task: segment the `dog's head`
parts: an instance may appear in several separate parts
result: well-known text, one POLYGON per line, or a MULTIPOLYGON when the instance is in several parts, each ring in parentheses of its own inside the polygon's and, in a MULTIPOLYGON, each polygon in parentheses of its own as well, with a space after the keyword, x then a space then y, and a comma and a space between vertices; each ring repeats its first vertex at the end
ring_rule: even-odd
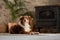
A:
POLYGON ((24 24, 25 22, 29 24, 32 22, 33 18, 29 16, 21 16, 20 19, 21 24, 24 24))

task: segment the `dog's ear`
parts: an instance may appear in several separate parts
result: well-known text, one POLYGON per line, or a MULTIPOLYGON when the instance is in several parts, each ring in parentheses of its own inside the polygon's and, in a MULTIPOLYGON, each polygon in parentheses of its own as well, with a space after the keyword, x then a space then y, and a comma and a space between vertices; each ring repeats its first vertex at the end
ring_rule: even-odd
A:
POLYGON ((19 20, 22 20, 20 19, 24 18, 24 16, 20 16, 19 20))
POLYGON ((20 16, 21 19, 23 16, 20 16))
POLYGON ((33 21, 33 19, 30 15, 29 17, 29 20, 32 21, 33 21))

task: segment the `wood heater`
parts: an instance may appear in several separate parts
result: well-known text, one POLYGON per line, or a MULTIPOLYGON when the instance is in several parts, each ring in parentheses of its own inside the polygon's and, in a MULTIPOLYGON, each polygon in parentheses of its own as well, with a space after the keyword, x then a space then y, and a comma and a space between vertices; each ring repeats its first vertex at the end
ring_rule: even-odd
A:
POLYGON ((56 5, 50 5, 48 6, 36 6, 35 9, 35 14, 36 24, 35 25, 36 31, 43 33, 59 33, 60 31, 59 27, 60 29, 60 9, 59 11, 60 7, 60 6, 56 5))

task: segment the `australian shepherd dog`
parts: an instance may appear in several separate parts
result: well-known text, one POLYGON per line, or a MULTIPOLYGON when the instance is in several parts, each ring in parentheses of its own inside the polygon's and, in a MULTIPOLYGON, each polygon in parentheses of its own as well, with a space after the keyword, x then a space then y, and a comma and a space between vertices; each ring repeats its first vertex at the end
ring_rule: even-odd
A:
POLYGON ((10 33, 15 34, 25 33, 29 33, 32 32, 33 25, 32 22, 33 18, 29 16, 21 16, 19 19, 19 23, 18 21, 17 25, 12 26, 10 29, 10 33))

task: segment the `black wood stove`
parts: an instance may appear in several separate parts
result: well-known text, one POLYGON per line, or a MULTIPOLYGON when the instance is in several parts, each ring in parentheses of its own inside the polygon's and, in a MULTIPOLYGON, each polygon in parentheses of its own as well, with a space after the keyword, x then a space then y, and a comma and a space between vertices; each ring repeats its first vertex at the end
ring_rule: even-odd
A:
POLYGON ((36 27, 36 31, 43 33, 59 33, 60 31, 60 6, 54 5, 55 6, 49 5, 51 6, 36 6, 35 9, 35 16, 36 22, 35 27, 36 25, 35 29, 36 27))

